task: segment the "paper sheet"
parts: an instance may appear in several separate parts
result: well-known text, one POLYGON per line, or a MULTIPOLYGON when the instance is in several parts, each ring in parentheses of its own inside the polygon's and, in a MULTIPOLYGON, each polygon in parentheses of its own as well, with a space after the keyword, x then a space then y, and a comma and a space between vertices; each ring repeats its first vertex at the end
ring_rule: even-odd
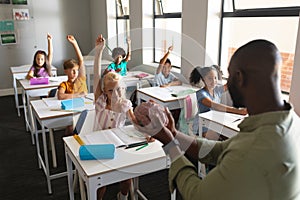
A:
POLYGON ((145 136, 141 133, 136 130, 135 130, 133 126, 129 126, 125 127, 112 129, 93 132, 92 134, 89 134, 82 136, 83 140, 88 144, 113 144, 116 146, 127 144, 131 144, 133 143, 145 141, 145 136))

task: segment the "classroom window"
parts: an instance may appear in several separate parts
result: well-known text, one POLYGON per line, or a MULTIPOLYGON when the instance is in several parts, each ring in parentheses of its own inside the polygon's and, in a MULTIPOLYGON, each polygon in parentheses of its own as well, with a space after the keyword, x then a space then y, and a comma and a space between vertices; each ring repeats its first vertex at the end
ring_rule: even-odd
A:
POLYGON ((116 0, 116 15, 117 13, 116 20, 116 30, 117 36, 116 40, 117 46, 121 47, 125 49, 127 48, 127 45, 126 40, 129 35, 130 28, 129 17, 129 0, 116 0))
POLYGON ((252 1, 246 0, 226 0, 225 5, 225 11, 232 11, 235 9, 239 10, 243 9, 247 9, 274 8, 280 8, 287 7, 300 6, 300 1, 298 0, 283 0, 285 1, 279 0, 250 0, 252 1))
POLYGON ((295 49, 296 45, 298 26, 300 7, 299 9, 300 2, 293 0, 282 1, 276 0, 272 1, 262 0, 257 1, 257 0, 250 1, 242 0, 235 1, 223 0, 224 2, 222 25, 221 45, 220 58, 219 62, 225 77, 229 76, 228 75, 227 69, 229 61, 231 57, 237 48, 250 41, 256 39, 265 39, 271 41, 277 46, 281 53, 283 62, 282 61, 281 76, 281 88, 284 93, 289 93, 290 89, 293 69, 295 49), (292 5, 297 7, 288 7, 292 5))
POLYGON ((182 4, 182 0, 154 0, 154 23, 153 21, 154 27, 154 62, 159 62, 166 52, 169 46, 173 45, 174 47, 173 51, 169 58, 174 66, 180 67, 181 63, 181 20, 182 4))
POLYGON ((116 9, 117 17, 121 17, 128 16, 129 14, 129 0, 116 0, 116 9))

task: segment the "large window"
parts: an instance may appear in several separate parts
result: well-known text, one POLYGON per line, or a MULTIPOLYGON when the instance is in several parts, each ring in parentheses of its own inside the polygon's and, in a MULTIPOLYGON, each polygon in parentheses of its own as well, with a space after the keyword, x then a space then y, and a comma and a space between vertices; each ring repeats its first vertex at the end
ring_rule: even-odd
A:
POLYGON ((169 57, 172 63, 172 65, 180 67, 181 63, 181 20, 182 4, 182 0, 153 0, 154 9, 154 42, 154 61, 159 62, 166 52, 169 46, 174 45, 173 53, 169 57))
POLYGON ((130 30, 129 15, 129 0, 116 0, 116 15, 117 13, 116 20, 116 30, 117 36, 116 40, 117 46, 122 47, 125 49, 127 48, 126 40, 129 35, 130 30))
POLYGON ((219 63, 226 78, 227 74, 227 69, 228 63, 232 55, 237 48, 250 41, 256 39, 266 39, 274 43, 280 49, 283 60, 281 72, 281 88, 283 92, 289 93, 291 83, 294 60, 294 55, 296 43, 300 8, 300 0, 288 0, 284 1, 276 0, 268 1, 270 0, 254 0, 250 1, 246 0, 223 0, 222 24, 221 47, 219 63))

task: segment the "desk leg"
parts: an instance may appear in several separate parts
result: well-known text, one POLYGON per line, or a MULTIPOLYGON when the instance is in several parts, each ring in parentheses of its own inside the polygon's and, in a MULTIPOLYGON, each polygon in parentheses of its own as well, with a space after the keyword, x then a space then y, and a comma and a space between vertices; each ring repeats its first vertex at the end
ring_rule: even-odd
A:
POLYGON ((27 119, 28 125, 31 135, 32 140, 32 144, 35 144, 34 137, 34 130, 35 132, 33 122, 33 116, 32 109, 30 103, 30 98, 28 94, 26 95, 27 99, 27 106, 28 112, 27 112, 28 114, 27 119))
MULTIPOLYGON (((206 169, 205 164, 202 164, 199 160, 198 163, 198 176, 202 178, 203 179, 206 175, 206 169)), ((203 137, 202 136, 203 123, 202 120, 203 120, 200 116, 199 119, 199 123, 198 121, 199 125, 199 130, 198 128, 199 133, 199 137, 203 137)))
MULTIPOLYGON (((90 83, 91 79, 90 76, 91 78, 91 74, 89 72, 86 74, 87 78, 87 85, 89 93, 92 93, 91 88, 91 81, 90 83)), ((89 71, 89 70, 88 69, 88 71, 89 71)))
POLYGON ((48 151, 46 137, 45 128, 43 124, 41 125, 42 127, 42 136, 43 144, 44 154, 45 170, 44 168, 45 172, 47 181, 48 189, 48 193, 51 194, 52 194, 51 184, 50 177, 49 163, 48 156, 48 151))
POLYGON ((36 117, 35 119, 35 124, 34 122, 35 128, 35 141, 37 141, 36 144, 37 153, 38 161, 38 165, 40 169, 41 167, 41 162, 40 160, 41 156, 40 151, 39 140, 38 136, 39 138, 38 134, 37 123, 36 117))
POLYGON ((176 188, 171 194, 171 200, 176 200, 176 190, 177 192, 176 188))
POLYGON ((13 86, 15 99, 15 103, 18 115, 20 118, 20 109, 18 96, 17 85, 16 78, 13 74, 13 86))
MULTIPOLYGON (((70 200, 74 200, 74 192, 73 183, 74 179, 73 181, 73 176, 72 161, 68 154, 67 150, 65 153, 66 161, 67 172, 68 178, 68 184, 69 194, 70 200)), ((65 149, 67 149, 67 148, 65 144, 65 149)))
POLYGON ((27 114, 26 99, 25 94, 26 96, 24 89, 22 92, 22 101, 24 102, 22 102, 24 106, 23 105, 24 109, 24 113, 25 121, 26 131, 30 130, 29 129, 28 124, 27 114))
MULTIPOLYGON (((87 186, 87 187, 88 199, 89 200, 93 200, 97 199, 97 187, 92 186, 92 185, 93 184, 89 183, 85 185, 87 186)), ((89 179, 88 181, 90 181, 89 179)))

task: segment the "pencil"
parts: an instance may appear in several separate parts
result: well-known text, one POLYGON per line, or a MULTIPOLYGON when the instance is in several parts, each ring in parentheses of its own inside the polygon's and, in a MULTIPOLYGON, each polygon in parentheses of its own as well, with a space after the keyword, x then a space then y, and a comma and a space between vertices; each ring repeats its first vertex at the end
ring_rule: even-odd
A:
POLYGON ((136 151, 140 150, 149 145, 148 144, 147 142, 146 144, 145 144, 142 146, 136 149, 136 151))
POLYGON ((80 137, 76 134, 73 135, 73 136, 77 142, 81 145, 84 145, 84 143, 80 137))

